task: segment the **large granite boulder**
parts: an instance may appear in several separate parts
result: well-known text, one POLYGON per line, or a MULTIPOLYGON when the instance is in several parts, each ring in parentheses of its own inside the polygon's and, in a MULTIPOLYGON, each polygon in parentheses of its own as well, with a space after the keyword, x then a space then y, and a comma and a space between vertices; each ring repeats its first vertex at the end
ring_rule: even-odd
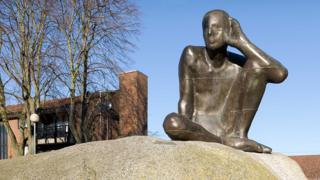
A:
POLYGON ((299 166, 292 159, 280 154, 266 154, 246 153, 217 143, 166 141, 149 137, 136 136, 115 140, 91 142, 33 156, 21 157, 10 160, 4 160, 0 161, 0 179, 152 179, 229 179, 269 179, 306 179, 299 166))

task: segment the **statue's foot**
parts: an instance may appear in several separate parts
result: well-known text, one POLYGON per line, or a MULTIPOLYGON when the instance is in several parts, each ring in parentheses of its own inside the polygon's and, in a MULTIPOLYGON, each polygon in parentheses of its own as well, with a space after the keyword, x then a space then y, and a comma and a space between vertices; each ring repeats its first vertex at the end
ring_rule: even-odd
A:
POLYGON ((195 123, 183 116, 176 113, 169 113, 171 114, 167 115, 163 124, 164 129, 167 135, 173 140, 186 140, 197 141, 214 142, 221 143, 221 138, 209 132, 201 126, 195 123))
POLYGON ((273 149, 269 147, 260 143, 258 143, 262 148, 262 153, 266 153, 271 154, 272 150, 273 149))
POLYGON ((224 137, 223 140, 223 144, 227 145, 228 146, 248 152, 268 153, 271 153, 272 151, 273 150, 269 147, 252 140, 246 138, 232 137, 224 137))

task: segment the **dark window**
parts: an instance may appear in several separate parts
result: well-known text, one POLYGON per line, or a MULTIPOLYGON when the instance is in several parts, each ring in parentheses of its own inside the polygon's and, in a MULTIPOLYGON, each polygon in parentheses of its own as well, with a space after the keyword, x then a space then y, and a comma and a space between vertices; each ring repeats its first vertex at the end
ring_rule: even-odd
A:
POLYGON ((45 114, 41 116, 42 121, 38 123, 37 124, 37 135, 38 143, 41 144, 52 144, 61 143, 74 144, 75 142, 73 137, 71 133, 70 132, 68 123, 67 118, 67 116, 60 118, 54 114, 45 114))
POLYGON ((4 123, 0 123, 0 159, 6 159, 8 158, 8 154, 7 150, 8 152, 7 137, 7 133, 5 128, 3 124, 4 123))

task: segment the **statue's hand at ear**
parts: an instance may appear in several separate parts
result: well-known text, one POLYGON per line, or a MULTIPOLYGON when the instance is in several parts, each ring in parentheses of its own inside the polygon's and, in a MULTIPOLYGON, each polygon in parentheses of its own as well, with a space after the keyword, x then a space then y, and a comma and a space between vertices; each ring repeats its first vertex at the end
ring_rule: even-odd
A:
POLYGON ((248 43, 248 40, 246 36, 243 32, 241 28, 240 23, 235 19, 231 17, 229 17, 229 21, 230 27, 229 32, 225 32, 225 39, 227 44, 233 47, 238 48, 245 43, 248 43))

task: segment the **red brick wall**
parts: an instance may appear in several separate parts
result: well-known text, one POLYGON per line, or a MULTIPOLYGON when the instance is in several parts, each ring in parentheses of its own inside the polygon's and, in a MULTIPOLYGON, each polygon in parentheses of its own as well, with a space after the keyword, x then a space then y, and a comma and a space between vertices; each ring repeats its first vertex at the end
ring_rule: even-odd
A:
POLYGON ((118 111, 117 98, 118 98, 117 93, 112 93, 108 92, 104 93, 103 92, 100 94, 98 93, 97 95, 89 100, 87 117, 88 116, 92 117, 90 118, 89 118, 87 127, 88 127, 91 132, 89 138, 90 141, 103 140, 114 139, 118 137, 119 136, 118 127, 118 116, 116 115, 118 111), (108 110, 107 109, 101 110, 98 106, 102 104, 107 105, 109 104, 107 103, 111 103, 112 107, 112 109, 108 110))
POLYGON ((300 166, 303 171, 304 172, 308 179, 320 179, 320 155, 304 155, 300 156, 291 156, 291 158, 295 160, 300 166))
MULTIPOLYGON (((21 142, 21 137, 19 129, 19 121, 16 119, 12 120, 9 121, 10 126, 12 129, 18 141, 21 142)), ((8 158, 10 159, 14 157, 15 157, 14 148, 13 150, 12 145, 9 135, 8 136, 8 158)))
POLYGON ((128 72, 120 74, 120 78, 119 101, 119 107, 120 127, 121 136, 136 135, 147 135, 147 80, 147 76, 138 71, 131 71, 133 72, 128 72))

